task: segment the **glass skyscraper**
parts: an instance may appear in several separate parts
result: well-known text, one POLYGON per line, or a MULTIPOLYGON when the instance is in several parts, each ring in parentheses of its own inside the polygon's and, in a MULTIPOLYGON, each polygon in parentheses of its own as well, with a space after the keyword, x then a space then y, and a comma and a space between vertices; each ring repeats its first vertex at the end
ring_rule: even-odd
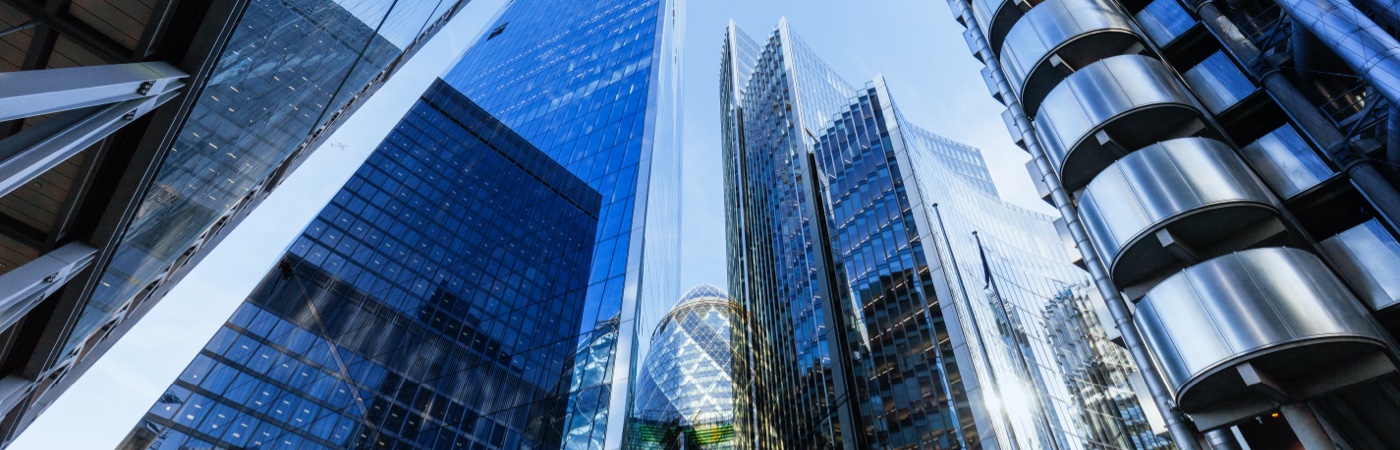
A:
POLYGON ((5 0, 0 1, 0 70, 13 88, 17 79, 38 79, 36 84, 6 93, 10 97, 64 86, 68 95, 48 97, 35 106, 39 112, 67 111, 12 120, 8 110, 0 134, 8 148, 72 153, 20 162, 32 180, 10 193, 16 179, 7 178, 0 206, 0 275, 9 274, 3 296, 13 305, 0 318, 0 326, 23 342, 0 357, 8 371, 0 424, 0 447, 23 429, 153 306, 390 76, 467 2, 455 0, 254 0, 45 2, 5 0), (111 90, 160 97, 148 115, 145 107, 122 111, 130 102, 108 105, 119 119, 72 122, 74 116, 101 109, 82 102, 102 85, 121 83, 134 67, 158 67, 173 80, 153 80, 111 90), (65 74, 85 74, 83 87, 57 83, 65 74), (40 147, 37 142, 63 143, 72 147, 40 147), (79 127, 84 123, 102 126, 97 133, 79 127), (45 120, 44 128, 20 134, 45 120), (44 269, 65 262, 65 270, 44 269))
POLYGON ((163 165, 104 274, 69 336, 64 351, 75 351, 101 327, 163 277, 211 234, 251 195, 276 181, 277 169, 322 127, 339 120, 342 107, 368 90, 372 80, 383 77, 403 51, 421 39, 424 28, 439 26, 457 6, 455 2, 371 0, 255 0, 249 5, 218 64, 163 165))
POLYGON ((122 449, 218 448, 557 449, 560 445, 590 267, 601 195, 440 80, 431 87, 325 209, 292 244, 286 254, 129 435, 122 449))
MULTIPOLYGON (((726 35, 721 90, 731 279, 738 302, 751 313, 757 445, 761 448, 999 448, 1075 449, 1082 448, 1155 448, 1162 444, 1151 432, 1141 410, 1105 409, 1102 402, 1075 402, 1060 352, 1047 332, 1045 309, 1057 298, 1087 298, 1088 275, 1073 266, 1049 217, 1005 203, 999 197, 979 151, 920 129, 902 118, 882 78, 862 88, 851 87, 820 61, 783 20, 764 42, 755 42, 731 24, 726 35), (1104 434, 1085 417, 1112 423, 1104 434)), ((1094 357, 1121 357, 1121 349, 1099 346, 1084 350, 1094 357)), ((1096 322, 1084 322, 1076 334, 1103 336, 1096 322)), ((1128 391, 1124 376, 1109 383, 1128 391)))
POLYGON ((638 375, 635 402, 629 425, 627 448, 665 450, 679 449, 728 450, 753 448, 747 432, 748 412, 748 381, 745 313, 722 289, 703 284, 688 291, 662 320, 651 337, 652 348, 638 375))
POLYGON ((631 381, 650 344, 647 336, 679 295, 678 283, 680 158, 680 68, 684 15, 684 0, 625 0, 573 1, 515 0, 508 5, 477 44, 443 77, 446 83, 473 100, 603 195, 587 297, 577 331, 582 369, 572 389, 567 424, 566 449, 620 449, 632 388, 631 381))

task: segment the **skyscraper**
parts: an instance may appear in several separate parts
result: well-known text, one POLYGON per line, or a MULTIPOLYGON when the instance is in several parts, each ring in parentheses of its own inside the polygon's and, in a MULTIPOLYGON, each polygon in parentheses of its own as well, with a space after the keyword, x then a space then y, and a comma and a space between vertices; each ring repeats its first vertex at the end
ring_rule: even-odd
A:
POLYGON ((507 6, 480 41, 442 78, 594 188, 603 198, 587 300, 577 332, 589 373, 581 373, 571 398, 565 447, 583 449, 620 449, 632 388, 631 380, 649 347, 648 335, 678 295, 679 266, 680 96, 684 2, 680 0, 628 0, 574 1, 516 0, 507 6))
POLYGON ((197 262, 380 85, 466 2, 429 0, 69 1, 4 0, 0 7, 0 121, 3 172, 0 190, 0 298, 6 306, 0 325, 15 341, 0 358, 5 368, 0 436, 7 443, 169 290, 197 262))
POLYGON ((1395 343, 1400 286, 1394 267, 1400 262, 1398 167, 1400 160, 1400 40, 1400 14, 1389 4, 1342 0, 1300 1, 1178 1, 1051 0, 1022 2, 949 0, 972 54, 987 67, 982 72, 993 97, 1007 107, 1003 116, 1014 142, 1032 155, 1031 177, 1041 182, 1042 196, 1058 209, 1120 332, 1177 445, 1194 450, 1201 435, 1213 443, 1242 439, 1254 448, 1391 448, 1400 447, 1400 400, 1386 393, 1400 388, 1400 350, 1395 343))
MULTIPOLYGON (((751 313, 757 446, 763 448, 1153 448, 1159 443, 1143 419, 1072 400, 1069 383, 1042 314, 1057 296, 1085 297, 1088 276, 1072 264, 1049 218, 1001 201, 978 150, 921 130, 903 118, 882 78, 860 89, 847 84, 816 57, 783 20, 763 43, 755 42, 731 24, 726 34, 721 89, 731 278, 739 303, 751 313), (1111 421, 1117 433, 1138 435, 1105 441, 1088 416, 1111 421)), ((1086 326, 1077 333, 1102 336, 1103 329, 1086 326)))
POLYGON ((123 448, 306 448, 555 449, 560 446, 577 341, 601 199, 599 194, 440 80, 429 89, 341 191, 292 245, 276 266, 127 437, 123 448))
POLYGON ((657 449, 735 450, 753 448, 746 426, 751 418, 749 407, 745 312, 722 290, 711 285, 700 285, 688 291, 664 317, 651 337, 652 349, 639 371, 633 412, 629 419, 627 449, 657 449))

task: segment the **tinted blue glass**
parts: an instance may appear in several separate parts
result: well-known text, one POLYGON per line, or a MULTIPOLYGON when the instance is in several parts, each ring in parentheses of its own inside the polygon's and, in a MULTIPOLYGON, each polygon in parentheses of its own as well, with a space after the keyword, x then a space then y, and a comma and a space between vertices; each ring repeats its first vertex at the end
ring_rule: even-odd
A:
POLYGON ((731 25, 725 48, 723 105, 731 279, 738 280, 738 302, 751 312, 757 447, 764 448, 1065 448, 1111 448, 1164 445, 1153 439, 1126 381, 1126 352, 1107 343, 1101 325, 1086 318, 1088 276, 1069 262, 1050 219, 1001 201, 979 151, 920 129, 901 117, 882 79, 858 90, 843 83, 782 21, 761 50, 731 25), (1072 377, 1083 369, 1104 377, 1089 382, 1072 377))
POLYGON ((1182 7, 1178 2, 1170 0, 1155 0, 1148 4, 1136 17, 1146 33, 1150 37, 1160 46, 1164 46, 1170 43, 1194 25, 1195 21, 1182 7))
POLYGON ((599 194, 450 87, 438 82, 429 90, 290 248, 285 256, 132 433, 133 448, 164 448, 180 435, 249 448, 288 448, 297 442, 317 448, 429 448, 433 449, 558 448, 561 442, 581 311, 584 304, 600 199, 599 194))
POLYGON ((617 448, 622 437, 622 420, 609 421, 609 412, 626 413, 633 366, 645 356, 649 343, 646 337, 678 293, 679 165, 679 40, 678 23, 685 19, 678 0, 624 0, 578 1, 516 0, 505 9, 486 34, 442 79, 475 101, 602 194, 603 198, 587 302, 578 331, 580 359, 593 362, 583 365, 601 373, 581 375, 570 412, 569 448, 617 448), (610 334, 601 330, 616 330, 616 340, 596 339, 610 334), (605 349, 597 344, 607 341, 614 347, 605 349))
POLYGON ((733 160, 729 168, 743 176, 729 176, 730 184, 743 192, 731 197, 728 207, 732 225, 742 224, 741 241, 731 241, 729 253, 748 259, 729 278, 749 285, 741 286, 735 297, 753 316, 755 342, 755 415, 759 421, 757 433, 759 448, 841 448, 845 430, 854 425, 841 404, 847 401, 842 371, 834 370, 830 321, 840 319, 829 315, 830 288, 824 275, 817 193, 808 172, 807 141, 825 116, 813 117, 801 115, 847 97, 852 90, 822 66, 811 76, 797 77, 788 75, 811 64, 802 60, 811 56, 806 47, 794 39, 784 22, 761 46, 735 28, 731 28, 726 65, 735 92, 726 95, 725 110, 745 111, 731 116, 725 147, 733 160))
POLYGON ((306 142, 318 127, 326 125, 356 95, 371 87, 374 80, 424 34, 432 32, 462 2, 431 0, 251 0, 206 85, 187 91, 199 97, 133 220, 67 342, 70 349, 82 344, 117 311, 155 285, 186 253, 199 247, 202 238, 218 230, 232 211, 266 181, 275 168, 306 142))

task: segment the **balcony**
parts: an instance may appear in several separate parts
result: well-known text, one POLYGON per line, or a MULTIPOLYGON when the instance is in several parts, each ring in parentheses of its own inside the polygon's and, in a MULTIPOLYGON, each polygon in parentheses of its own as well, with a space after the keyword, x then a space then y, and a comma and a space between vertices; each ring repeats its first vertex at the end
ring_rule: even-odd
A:
POLYGON ((1226 144, 1207 138, 1180 138, 1157 143, 1124 157, 1102 171, 1085 189, 1080 199, 1080 216, 1101 258, 1108 263, 1112 279, 1121 286, 1129 286, 1169 271, 1237 249, 1236 243, 1254 243, 1282 231, 1281 222, 1274 220, 1283 214, 1266 186, 1254 176, 1247 165, 1226 144))
POLYGON ((1290 397, 1313 398, 1393 372, 1395 356, 1389 337, 1363 306, 1316 256, 1302 250, 1274 247, 1246 251, 1219 257, 1182 271, 1159 284, 1139 303, 1135 320, 1182 409, 1204 430, 1244 420, 1275 407, 1277 390, 1288 392, 1290 397))
POLYGON ((1108 58, 1092 64, 1069 76, 1048 94, 1035 121, 1040 139, 1065 188, 1072 193, 1087 185, 1100 170, 1132 151, 1162 140, 1188 136, 1217 136, 1203 121, 1206 114, 1175 75, 1159 60, 1141 55, 1122 55, 1108 58))
POLYGON ((1007 34, 1001 50, 1001 63, 1012 86, 1017 92, 1028 115, 1035 116, 1046 94, 1072 73, 1088 65, 1108 57, 1142 52, 1144 48, 1140 37, 1133 31, 1129 17, 1120 11, 1114 3, 1108 0, 1049 0, 1030 11, 1007 34))

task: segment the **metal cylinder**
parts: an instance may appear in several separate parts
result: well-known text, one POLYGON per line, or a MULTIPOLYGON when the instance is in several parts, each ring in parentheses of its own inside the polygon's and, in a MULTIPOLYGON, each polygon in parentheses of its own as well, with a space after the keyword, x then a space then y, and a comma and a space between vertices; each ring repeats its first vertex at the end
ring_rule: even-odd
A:
POLYGON ((1400 0, 1358 0, 1358 7, 1364 10, 1371 12, 1394 32, 1400 32, 1400 0))
POLYGON ((997 91, 1002 97, 1027 149, 1031 154, 1046 184, 1050 187, 1052 199, 1063 218, 1100 293, 1104 298, 1114 322, 1158 409, 1173 440, 1181 450, 1200 450, 1197 440, 1197 434, 1178 410, 1161 374, 1155 365, 1139 334, 1126 301, 1108 278, 1107 269, 1098 258, 1083 226, 1079 221, 1077 211, 1059 180, 1036 136, 1035 129, 1021 107, 1014 91, 999 69, 998 58, 988 44, 980 26, 966 6, 954 12, 960 14, 969 30, 973 51, 979 54, 988 67, 997 91))
POLYGON ((1400 105, 1392 104, 1388 111, 1387 128, 1386 155, 1386 161, 1400 168, 1400 105))
POLYGON ((1281 8, 1289 14, 1294 24, 1307 29, 1359 75, 1366 79, 1379 93, 1393 104, 1400 103, 1400 44, 1355 6, 1344 0, 1276 0, 1281 8))

